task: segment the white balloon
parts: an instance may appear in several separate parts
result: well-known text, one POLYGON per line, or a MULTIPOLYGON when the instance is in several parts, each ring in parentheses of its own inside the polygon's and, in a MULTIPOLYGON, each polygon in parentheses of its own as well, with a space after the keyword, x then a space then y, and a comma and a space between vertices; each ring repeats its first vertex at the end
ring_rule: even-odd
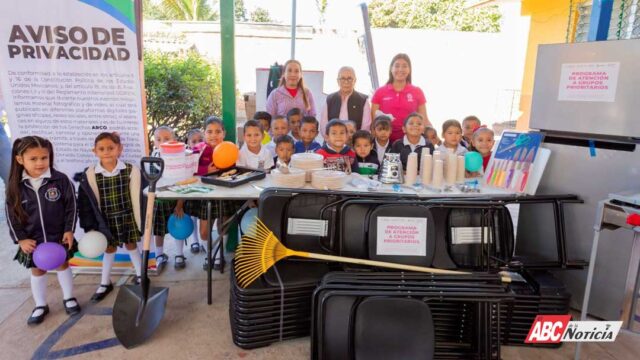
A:
POLYGON ((82 255, 87 258, 95 258, 101 255, 106 251, 108 244, 106 237, 101 232, 97 231, 88 231, 79 242, 78 247, 79 250, 82 255))

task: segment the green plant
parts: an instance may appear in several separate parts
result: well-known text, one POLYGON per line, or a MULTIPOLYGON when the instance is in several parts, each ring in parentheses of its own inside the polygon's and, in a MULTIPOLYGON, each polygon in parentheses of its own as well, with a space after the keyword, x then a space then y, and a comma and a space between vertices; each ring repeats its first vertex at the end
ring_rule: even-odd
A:
POLYGON ((270 16, 268 10, 260 7, 258 7, 253 11, 251 12, 250 16, 251 22, 269 23, 273 22, 273 20, 270 16))
POLYGON ((478 8, 466 8, 464 0, 372 0, 368 7, 372 27, 401 28, 423 28, 454 31, 499 32, 501 15, 496 5, 478 8))
POLYGON ((246 22, 247 20, 247 10, 245 6, 244 5, 244 1, 242 0, 235 0, 234 3, 234 12, 235 20, 239 22, 246 22))
POLYGON ((162 0, 157 11, 152 8, 149 11, 155 11, 164 19, 192 21, 214 21, 218 19, 218 14, 212 6, 216 4, 207 0, 162 0))
POLYGON ((210 63, 194 51, 181 55, 152 52, 145 53, 144 60, 144 66, 147 108, 147 119, 150 144, 153 137, 153 132, 159 126, 165 125, 174 128, 179 139, 183 139, 189 129, 202 127, 203 121, 208 115, 221 115, 221 73, 219 65, 210 63))
POLYGON ((159 4, 154 3, 154 1, 150 0, 143 0, 142 5, 143 15, 143 19, 148 20, 168 20, 167 14, 165 14, 162 8, 159 4))

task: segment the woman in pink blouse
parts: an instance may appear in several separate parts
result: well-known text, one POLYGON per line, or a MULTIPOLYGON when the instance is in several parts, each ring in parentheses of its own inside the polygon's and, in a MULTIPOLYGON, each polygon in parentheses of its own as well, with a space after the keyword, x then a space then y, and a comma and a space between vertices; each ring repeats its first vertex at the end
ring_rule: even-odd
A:
POLYGON ((372 114, 371 118, 375 119, 381 112, 392 116, 392 132, 390 138, 391 143, 397 140, 402 139, 404 135, 402 129, 403 123, 406 117, 411 113, 416 112, 420 114, 424 120, 426 126, 431 126, 426 111, 426 100, 424 94, 420 88, 411 84, 411 63, 408 55, 400 53, 392 59, 389 71, 389 79, 385 85, 377 89, 372 98, 371 110, 372 114))
POLYGON ((288 60, 284 65, 284 70, 283 77, 281 78, 279 87, 273 90, 268 97, 266 107, 266 111, 274 117, 279 116, 286 116, 289 110, 294 108, 298 108, 302 110, 304 116, 316 116, 315 103, 311 91, 304 86, 301 64, 296 60, 288 60))

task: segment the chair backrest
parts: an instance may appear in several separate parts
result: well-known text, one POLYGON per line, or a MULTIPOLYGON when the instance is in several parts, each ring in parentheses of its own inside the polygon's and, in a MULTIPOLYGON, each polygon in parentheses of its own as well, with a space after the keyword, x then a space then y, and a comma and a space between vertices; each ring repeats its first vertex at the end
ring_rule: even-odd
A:
POLYGON ((340 236, 340 245, 339 249, 340 255, 344 256, 364 259, 368 258, 367 236, 368 232, 368 220, 371 210, 378 206, 380 202, 358 199, 346 201, 341 207, 340 236))
POLYGON ((437 208, 430 206, 420 205, 414 201, 410 202, 406 200, 355 199, 344 202, 340 209, 340 229, 339 233, 340 245, 339 249, 340 255, 344 256, 367 259, 385 259, 378 256, 370 257, 377 252, 377 222, 375 231, 372 228, 373 214, 384 215, 384 212, 391 212, 393 217, 417 216, 426 219, 427 229, 427 252, 428 258, 423 257, 419 259, 405 256, 394 256, 393 259, 387 258, 387 260, 405 264, 416 264, 448 269, 455 269, 456 265, 449 256, 446 242, 444 236, 440 236, 438 231, 443 232, 437 219, 431 220, 431 216, 437 208), (393 206, 382 213, 373 211, 383 206, 393 206), (415 209, 405 213, 402 209, 415 209), (420 206, 421 210, 415 212, 416 206, 420 206))
POLYGON ((503 206, 494 206, 483 206, 455 207, 444 209, 442 223, 447 225, 442 232, 446 242, 449 254, 458 267, 485 270, 498 267, 510 261, 513 250, 513 234, 510 216, 507 209, 503 206))
POLYGON ((430 360, 434 358, 435 347, 434 324, 429 305, 422 300, 411 298, 367 297, 356 307, 352 330, 353 342, 353 358, 357 360, 362 359, 372 360, 403 359, 419 359, 430 360))
POLYGON ((420 266, 431 266, 434 256, 436 238, 435 237, 435 225, 431 213, 427 207, 420 205, 406 203, 384 204, 377 207, 370 212, 368 224, 368 259, 420 266))
POLYGON ((260 198, 259 211, 259 217, 265 224, 285 246, 294 250, 328 254, 336 254, 331 248, 335 234, 335 203, 340 201, 341 196, 322 193, 300 193, 296 194, 286 191, 269 189, 264 191, 260 198))

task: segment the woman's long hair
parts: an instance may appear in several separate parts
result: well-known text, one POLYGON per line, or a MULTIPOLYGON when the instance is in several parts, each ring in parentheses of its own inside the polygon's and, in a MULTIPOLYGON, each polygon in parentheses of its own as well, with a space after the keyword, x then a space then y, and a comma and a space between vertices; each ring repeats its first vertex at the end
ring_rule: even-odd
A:
POLYGON ((389 78, 387 82, 387 84, 392 84, 394 80, 392 73, 392 69, 394 64, 397 60, 404 60, 408 63, 409 69, 410 71, 408 76, 407 77, 406 82, 410 84, 412 83, 411 79, 412 67, 410 59, 407 54, 401 53, 399 53, 392 58, 389 69, 389 78))
POLYGON ((28 149, 39 148, 43 148, 48 150, 49 154, 50 168, 53 168, 54 158, 53 146, 49 140, 38 136, 27 136, 16 139, 12 147, 11 162, 11 166, 6 193, 7 211, 11 213, 22 225, 28 221, 28 217, 22 206, 20 183, 22 180, 22 174, 24 170, 24 166, 17 161, 16 156, 22 156, 28 149))
POLYGON ((286 86, 286 70, 288 65, 293 63, 298 65, 300 69, 301 76, 299 82, 298 80, 297 88, 302 91, 302 95, 306 111, 310 110, 310 105, 307 96, 306 89, 303 78, 302 73, 302 67, 300 62, 291 58, 290 60, 286 61, 283 67, 283 74, 280 81, 279 86, 286 86))

